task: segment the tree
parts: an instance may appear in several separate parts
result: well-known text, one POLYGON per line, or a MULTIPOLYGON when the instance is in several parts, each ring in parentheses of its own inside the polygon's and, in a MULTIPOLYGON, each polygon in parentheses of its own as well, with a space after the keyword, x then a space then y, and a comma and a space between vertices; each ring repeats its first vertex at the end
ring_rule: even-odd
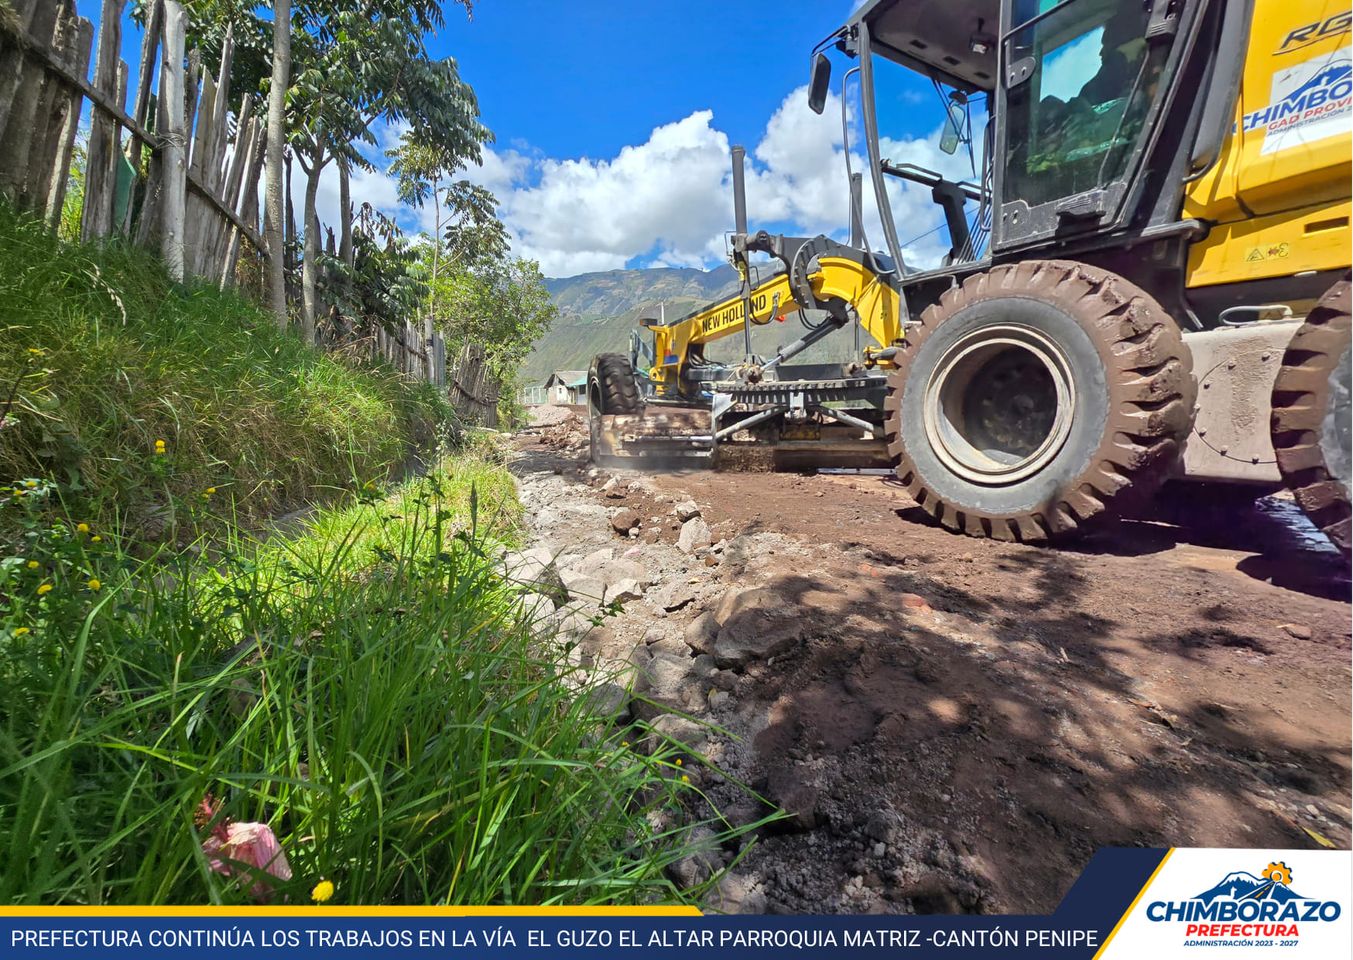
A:
POLYGON ((293 136, 297 159, 308 178, 303 215, 305 237, 302 321, 304 336, 313 339, 319 252, 319 222, 315 204, 322 172, 335 159, 342 168, 371 168, 358 146, 376 142, 371 130, 374 121, 407 122, 419 142, 442 144, 441 149, 461 163, 479 159, 480 146, 492 137, 479 121, 478 106, 471 89, 460 79, 454 59, 430 60, 426 50, 426 36, 442 25, 441 5, 433 0, 367 0, 360 11, 342 0, 301 0, 306 25, 305 66, 297 72, 292 91, 298 114, 293 136))
POLYGON ((476 342, 484 347, 491 371, 500 381, 509 382, 537 339, 547 331, 557 314, 536 261, 515 258, 486 261, 474 270, 447 273, 431 286, 435 322, 447 338, 449 348, 476 342))
POLYGON ((286 97, 290 81, 290 0, 274 0, 272 72, 270 78, 266 157, 266 242, 268 249, 268 283, 270 307, 280 328, 285 329, 288 322, 286 297, 284 184, 286 133, 286 97))
POLYGON ((351 318, 363 334, 371 335, 379 328, 395 330, 401 327, 405 318, 417 311, 427 295, 426 272, 418 250, 412 246, 394 221, 367 203, 363 203, 357 213, 352 234, 353 255, 350 266, 337 257, 329 265, 331 272, 343 276, 344 282, 335 286, 335 306, 340 316, 351 318))
MULTIPOLYGON (((439 142, 421 142, 412 130, 402 135, 399 147, 386 153, 392 160, 389 172, 397 178, 399 200, 420 209, 430 202, 434 219, 434 230, 431 238, 430 279, 433 288, 439 280, 443 258, 449 258, 450 265, 470 268, 506 256, 509 245, 506 229, 496 215, 497 200, 489 190, 465 180, 453 181, 449 179, 462 165, 462 157, 439 142)), ((429 296, 424 313, 424 339, 430 341, 434 325, 432 300, 429 296)))

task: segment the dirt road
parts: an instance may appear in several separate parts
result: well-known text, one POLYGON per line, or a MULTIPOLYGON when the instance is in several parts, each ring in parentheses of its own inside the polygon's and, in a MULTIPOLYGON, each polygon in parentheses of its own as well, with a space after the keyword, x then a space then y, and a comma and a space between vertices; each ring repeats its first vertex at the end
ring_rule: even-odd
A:
MULTIPOLYGON (((638 691, 728 731, 694 733, 729 777, 745 780, 792 814, 738 861, 710 906, 730 910, 806 912, 1044 912, 1052 909, 1096 848, 1108 845, 1281 847, 1350 846, 1350 616, 1348 570, 1324 543, 1300 533, 1292 505, 1269 500, 1192 526, 1129 520, 1077 544, 1051 549, 962 538, 935 528, 899 487, 880 477, 699 473, 644 476, 588 471, 578 423, 567 423, 523 436, 516 468, 540 543, 575 554, 604 545, 650 571, 650 586, 604 629, 593 653, 635 665, 638 691), (673 509, 691 499, 710 536, 691 538, 673 509)), ((703 785, 739 817, 758 816, 721 777, 703 785)), ((674 732, 692 733, 687 722, 669 717, 674 732)))

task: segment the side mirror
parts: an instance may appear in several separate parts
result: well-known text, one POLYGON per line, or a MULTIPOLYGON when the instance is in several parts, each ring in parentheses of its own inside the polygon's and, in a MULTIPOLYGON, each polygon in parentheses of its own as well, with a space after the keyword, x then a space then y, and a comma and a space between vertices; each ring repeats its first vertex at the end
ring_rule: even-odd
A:
POLYGON ((948 156, 955 153, 961 141, 962 135, 961 131, 965 118, 964 108, 958 103, 951 100, 946 107, 946 118, 939 145, 939 149, 948 156))
POLYGON ((809 88, 809 105, 814 113, 822 114, 824 109, 830 83, 831 69, 830 59, 823 53, 818 53, 813 60, 809 88))

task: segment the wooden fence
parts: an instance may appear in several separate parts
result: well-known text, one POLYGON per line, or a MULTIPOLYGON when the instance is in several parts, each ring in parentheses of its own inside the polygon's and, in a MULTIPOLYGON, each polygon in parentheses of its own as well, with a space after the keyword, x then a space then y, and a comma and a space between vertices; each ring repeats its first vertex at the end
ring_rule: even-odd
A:
POLYGON ((489 372, 483 347, 477 344, 469 344, 462 351, 448 385, 450 400, 462 419, 491 427, 498 426, 498 407, 500 386, 489 372))
POLYGON ((435 331, 429 340, 420 333, 419 325, 407 322, 401 328, 394 331, 378 330, 376 336, 376 354, 388 362, 402 373, 413 378, 423 379, 439 387, 446 387, 446 345, 443 336, 435 331))
MULTIPOLYGON (((82 240, 122 237, 159 252, 175 279, 193 275, 224 287, 235 283, 242 254, 263 260, 268 254, 259 231, 260 187, 265 158, 266 122, 261 101, 248 90, 232 105, 229 79, 236 44, 227 31, 214 71, 197 49, 186 50, 186 14, 182 0, 155 0, 149 5, 133 89, 133 69, 120 56, 123 20, 128 0, 103 0, 95 50, 94 24, 78 15, 74 0, 10 0, 12 12, 0 5, 0 192, 19 208, 40 215, 55 229, 61 221, 84 104, 91 106, 80 223, 82 240)), ((406 322, 401 330, 379 331, 368 348, 409 377, 448 387, 446 344, 440 335, 406 322)), ((481 350, 462 356, 449 388, 452 402, 468 418, 495 423, 498 387, 486 373, 481 350)), ((352 342, 327 345, 349 350, 352 342)))
POLYGON ((55 227, 60 217, 69 179, 79 121, 87 100, 91 107, 80 234, 85 241, 120 235, 159 249, 173 276, 196 275, 225 286, 233 281, 243 240, 259 257, 266 255, 258 231, 258 187, 263 161, 264 121, 254 116, 254 96, 242 96, 231 125, 229 84, 234 38, 227 34, 216 73, 204 65, 199 51, 185 52, 186 13, 178 0, 160 0, 150 6, 131 112, 125 110, 132 69, 120 57, 125 0, 103 0, 97 50, 93 52, 94 25, 77 14, 73 0, 12 0, 14 18, 0 18, 0 190, 20 208, 42 215, 55 227))

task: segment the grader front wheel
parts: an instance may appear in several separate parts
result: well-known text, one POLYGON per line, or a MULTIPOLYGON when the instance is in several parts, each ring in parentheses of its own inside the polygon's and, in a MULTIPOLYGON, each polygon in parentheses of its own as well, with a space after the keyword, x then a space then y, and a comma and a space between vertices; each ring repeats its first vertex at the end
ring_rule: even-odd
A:
POLYGON ((630 358, 619 354, 602 354, 595 357, 589 371, 587 389, 590 449, 591 461, 600 466, 623 466, 626 460, 614 448, 603 426, 603 417, 641 413, 643 408, 630 358))
POLYGON ((1067 261, 1027 261, 974 275, 923 313, 890 377, 886 404, 889 450, 897 459, 896 473, 916 501, 945 526, 971 535, 1032 542, 1077 529, 1107 513, 1131 494, 1145 495, 1161 483, 1177 457, 1191 421, 1194 391, 1188 352, 1171 317, 1142 289, 1102 269, 1067 261))

